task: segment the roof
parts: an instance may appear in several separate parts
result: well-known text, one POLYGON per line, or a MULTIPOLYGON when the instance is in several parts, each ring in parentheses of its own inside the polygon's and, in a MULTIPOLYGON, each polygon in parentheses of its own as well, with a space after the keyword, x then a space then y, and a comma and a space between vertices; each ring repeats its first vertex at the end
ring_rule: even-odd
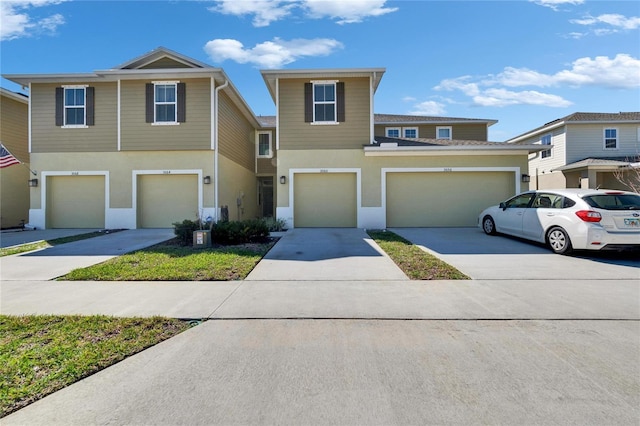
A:
POLYGON ((627 157, 615 157, 595 158, 591 157, 553 169, 551 171, 564 171, 595 167, 602 167, 613 168, 628 167, 633 162, 637 160, 635 159, 627 157))
POLYGON ((27 104, 28 104, 28 96, 24 94, 16 92, 11 91, 7 89, 0 87, 0 94, 7 97, 22 103, 27 104))
POLYGON ((498 122, 499 120, 489 119, 466 118, 431 116, 409 115, 383 114, 374 114, 374 120, 375 124, 442 124, 467 123, 486 123, 490 126, 498 122))
POLYGON ((640 112, 597 113, 585 112, 577 112, 555 120, 554 120, 534 129, 517 136, 506 141, 508 143, 518 143, 524 139, 535 135, 564 125, 568 123, 575 124, 586 124, 603 123, 607 124, 622 123, 640 123, 640 112))
POLYGON ((457 151, 517 151, 522 151, 529 153, 546 149, 540 145, 512 145, 501 142, 496 142, 472 140, 459 140, 416 138, 397 138, 383 137, 377 136, 374 143, 364 146, 365 151, 381 152, 390 151, 444 151, 448 150, 457 151))
POLYGON ((260 71, 271 95, 275 103, 276 99, 276 81, 280 79, 304 78, 307 79, 326 79, 345 78, 372 77, 373 90, 374 94, 386 69, 384 68, 346 68, 344 69, 285 69, 263 70, 260 71))

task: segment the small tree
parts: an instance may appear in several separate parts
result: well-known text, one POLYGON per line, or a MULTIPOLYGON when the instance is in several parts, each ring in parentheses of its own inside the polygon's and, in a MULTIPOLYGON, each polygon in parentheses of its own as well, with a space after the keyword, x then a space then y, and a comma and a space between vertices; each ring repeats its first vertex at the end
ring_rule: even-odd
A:
POLYGON ((628 187, 632 192, 640 193, 640 155, 633 160, 629 161, 629 164, 621 167, 613 173, 615 178, 622 184, 628 187))

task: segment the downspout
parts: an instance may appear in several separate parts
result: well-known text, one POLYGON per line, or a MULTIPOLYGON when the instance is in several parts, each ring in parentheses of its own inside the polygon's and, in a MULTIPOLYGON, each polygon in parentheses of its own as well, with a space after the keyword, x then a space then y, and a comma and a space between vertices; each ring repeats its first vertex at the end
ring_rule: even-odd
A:
POLYGON ((219 109, 219 91, 228 86, 229 81, 225 80, 224 84, 215 88, 215 95, 214 130, 214 201, 214 205, 216 220, 217 223, 220 219, 219 192, 219 131, 218 127, 219 109))
POLYGON ((374 89, 375 79, 377 75, 374 70, 372 78, 370 76, 370 145, 375 143, 375 124, 374 95, 374 89))

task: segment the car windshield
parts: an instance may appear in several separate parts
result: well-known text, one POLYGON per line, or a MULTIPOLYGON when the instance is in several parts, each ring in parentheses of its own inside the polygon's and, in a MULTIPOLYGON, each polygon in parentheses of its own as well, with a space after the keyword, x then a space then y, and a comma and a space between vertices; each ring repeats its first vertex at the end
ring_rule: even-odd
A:
POLYGON ((640 210, 640 195, 628 194, 597 194, 599 195, 584 196, 584 201, 592 207, 607 210, 640 210))

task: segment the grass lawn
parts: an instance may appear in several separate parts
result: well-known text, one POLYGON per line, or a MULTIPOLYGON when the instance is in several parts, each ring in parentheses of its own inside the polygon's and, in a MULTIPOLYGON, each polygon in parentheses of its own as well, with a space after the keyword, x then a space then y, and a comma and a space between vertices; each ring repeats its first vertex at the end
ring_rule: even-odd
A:
POLYGON ((105 235, 108 233, 101 231, 97 231, 88 233, 54 239, 30 243, 22 244, 17 246, 5 248, 0 248, 0 257, 27 252, 39 249, 43 249, 66 243, 92 238, 99 236, 105 235))
POLYGON ((188 246, 181 246, 176 239, 161 244, 117 257, 103 263, 86 268, 74 270, 58 279, 63 280, 139 281, 216 281, 243 280, 272 246, 274 242, 247 244, 235 246, 223 246, 208 248, 195 248, 188 246))
POLYGON ((368 230, 367 233, 390 257, 410 279, 419 280, 448 280, 471 279, 455 268, 421 249, 402 237, 390 231, 376 230, 368 230))
POLYGON ((190 326, 186 321, 156 317, 152 318, 118 318, 102 316, 10 316, 0 315, 0 408, 0 418, 75 382, 183 331, 190 326))

